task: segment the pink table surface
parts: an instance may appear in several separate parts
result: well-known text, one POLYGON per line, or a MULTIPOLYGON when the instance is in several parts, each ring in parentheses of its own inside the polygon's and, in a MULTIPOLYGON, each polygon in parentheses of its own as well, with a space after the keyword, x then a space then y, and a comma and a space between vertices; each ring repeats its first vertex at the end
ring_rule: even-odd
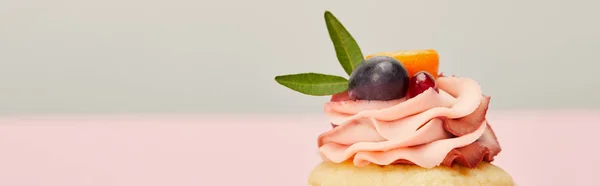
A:
MULTIPOLYGON (((218 116, 164 115, 160 116, 100 116, 8 117, 0 118, 0 185, 5 186, 161 186, 169 185, 184 186, 237 186, 241 185, 254 186, 305 186, 308 174, 320 160, 316 153, 316 136, 330 128, 322 115, 251 116, 227 115, 218 116)), ((495 163, 508 171, 521 186, 578 185, 599 185, 596 171, 600 164, 600 135, 600 111, 508 112, 491 112, 487 118, 493 126, 503 148, 495 163)))

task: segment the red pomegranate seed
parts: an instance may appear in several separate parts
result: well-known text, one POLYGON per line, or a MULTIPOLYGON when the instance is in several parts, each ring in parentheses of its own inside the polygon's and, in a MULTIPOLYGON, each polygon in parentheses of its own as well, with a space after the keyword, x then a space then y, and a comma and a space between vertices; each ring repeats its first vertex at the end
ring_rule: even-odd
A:
POLYGON ((433 88, 438 92, 436 85, 436 82, 432 75, 425 71, 422 71, 417 73, 410 79, 409 83, 408 98, 412 98, 422 93, 430 88, 433 88))

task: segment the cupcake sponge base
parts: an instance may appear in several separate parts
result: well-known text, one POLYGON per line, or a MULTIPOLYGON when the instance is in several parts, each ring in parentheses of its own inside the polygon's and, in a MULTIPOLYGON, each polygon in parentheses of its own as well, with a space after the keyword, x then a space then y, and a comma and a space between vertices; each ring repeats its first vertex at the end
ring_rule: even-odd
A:
POLYGON ((428 186, 506 186, 513 186, 515 185, 510 175, 500 168, 487 162, 482 162, 475 168, 468 168, 457 165, 451 167, 437 167, 428 169, 413 165, 391 165, 385 166, 371 165, 364 167, 356 167, 350 162, 338 163, 326 162, 322 162, 310 173, 308 185, 311 186, 415 186, 419 185, 428 186))

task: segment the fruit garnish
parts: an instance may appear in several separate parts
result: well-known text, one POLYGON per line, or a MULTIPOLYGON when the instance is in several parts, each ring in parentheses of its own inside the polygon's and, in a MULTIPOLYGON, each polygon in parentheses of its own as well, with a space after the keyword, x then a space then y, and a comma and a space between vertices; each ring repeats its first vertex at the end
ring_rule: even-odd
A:
POLYGON ((407 70, 409 77, 413 76, 418 72, 422 71, 426 71, 433 75, 434 78, 437 79, 439 66, 439 57, 437 51, 430 49, 428 50, 410 50, 394 52, 383 52, 375 54, 369 55, 366 57, 367 59, 372 57, 379 56, 387 56, 395 58, 402 63, 407 70))
POLYGON ((409 78, 407 70, 402 65, 399 61, 394 58, 386 56, 378 56, 367 59, 358 66, 351 74, 348 87, 350 100, 390 100, 402 98, 405 96, 409 87, 409 78))
MULTIPOLYGON (((303 73, 299 74, 293 74, 274 77, 278 83, 298 92, 309 95, 318 96, 322 96, 331 95, 345 91, 348 89, 348 81, 343 77, 318 73, 303 73)), ((363 55, 357 43, 351 35, 336 17, 331 12, 326 11, 324 15, 327 28, 339 62, 349 76, 352 72, 364 59, 363 55)))
POLYGON ((420 71, 410 78, 410 81, 408 89, 408 95, 407 93, 408 98, 412 98, 418 95, 431 88, 434 88, 438 93, 438 90, 436 86, 436 81, 433 76, 429 73, 425 71, 420 71))
MULTIPOLYGON (((330 11, 325 11, 324 16, 328 33, 333 44, 338 61, 346 73, 350 76, 348 80, 344 77, 311 72, 278 76, 274 78, 279 84, 298 92, 309 95, 318 96, 324 96, 337 94, 343 92, 348 91, 348 99, 355 100, 391 100, 405 97, 410 90, 409 85, 409 78, 415 75, 417 72, 424 71, 430 74, 428 77, 435 81, 438 74, 438 53, 434 50, 417 50, 403 51, 391 53, 381 53, 369 56, 365 59, 358 44, 349 32, 335 16, 330 11)), ((426 79, 422 82, 415 82, 416 89, 412 92, 416 94, 423 92, 420 87, 428 85, 426 79)))

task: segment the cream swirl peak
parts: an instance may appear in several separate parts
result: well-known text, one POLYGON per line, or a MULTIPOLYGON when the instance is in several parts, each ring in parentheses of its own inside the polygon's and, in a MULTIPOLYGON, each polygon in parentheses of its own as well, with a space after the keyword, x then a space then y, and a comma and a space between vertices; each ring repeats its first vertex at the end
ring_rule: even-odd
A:
POLYGON ((319 136, 318 141, 319 151, 324 160, 340 163, 345 161, 352 160, 356 166, 364 166, 372 163, 380 165, 386 165, 394 163, 405 163, 414 164, 426 168, 430 168, 440 165, 451 166, 454 162, 469 167, 474 167, 482 160, 493 161, 493 157, 499 153, 500 147, 485 118, 489 97, 483 96, 479 84, 472 79, 457 77, 439 77, 437 81, 438 93, 431 88, 411 99, 401 99, 386 101, 343 100, 344 93, 332 96, 332 102, 325 103, 325 112, 331 123, 337 127, 319 136))

